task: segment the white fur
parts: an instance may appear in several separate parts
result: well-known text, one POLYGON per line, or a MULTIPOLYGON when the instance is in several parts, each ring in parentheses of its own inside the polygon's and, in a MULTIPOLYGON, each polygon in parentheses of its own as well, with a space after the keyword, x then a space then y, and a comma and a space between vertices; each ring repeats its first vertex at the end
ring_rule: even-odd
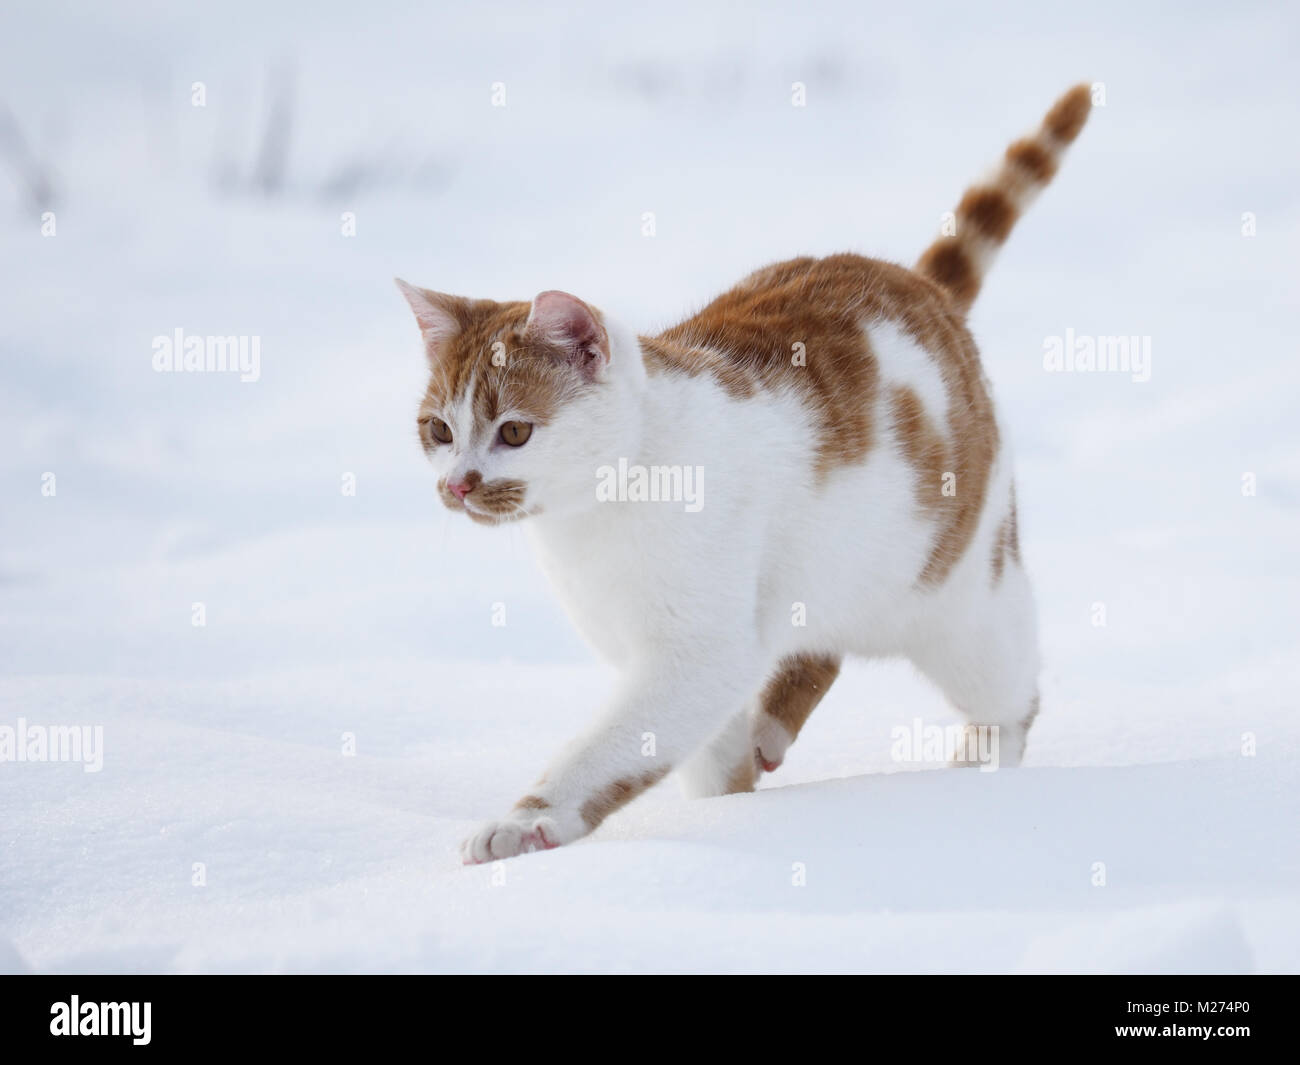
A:
MULTIPOLYGON (((646 374, 636 337, 609 321, 612 358, 600 390, 570 405, 520 449, 491 448, 491 435, 459 444, 468 411, 445 411, 459 443, 434 455, 441 473, 480 469, 485 480, 515 476, 528 482, 526 506, 539 512, 526 522, 543 566, 583 635, 621 673, 622 682, 592 726, 549 766, 544 783, 532 789, 549 808, 517 810, 466 840, 465 857, 478 861, 508 856, 532 845, 565 843, 586 833, 581 806, 617 781, 639 779, 651 771, 681 768, 692 793, 718 794, 737 759, 753 756, 748 709, 780 659, 795 652, 910 657, 974 723, 1003 726, 1002 750, 1017 759, 1038 673, 1032 598, 1020 565, 1008 557, 1000 583, 990 579, 994 539, 1010 505, 1010 468, 1004 450, 994 467, 976 536, 942 585, 929 590, 917 586, 936 530, 916 509, 913 474, 889 434, 889 418, 879 411, 877 442, 861 465, 836 468, 822 484, 811 473, 817 430, 797 392, 732 399, 708 375, 646 374), (699 465, 706 469, 704 507, 691 514, 679 503, 596 503, 596 469, 622 458, 645 465, 699 465), (799 603, 807 624, 791 623, 799 603)), ((878 323, 869 328, 885 382, 912 386, 942 427, 948 400, 934 358, 894 324, 878 323)))

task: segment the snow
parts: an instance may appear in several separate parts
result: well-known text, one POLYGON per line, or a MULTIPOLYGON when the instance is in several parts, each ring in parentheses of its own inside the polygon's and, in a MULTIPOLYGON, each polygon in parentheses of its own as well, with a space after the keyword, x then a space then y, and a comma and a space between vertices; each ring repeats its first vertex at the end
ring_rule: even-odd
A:
POLYGON ((1021 971, 1294 972, 1300 969, 1300 721, 1295 713, 1300 473, 1295 443, 1294 250, 1300 231, 1293 94, 1277 81, 1300 16, 1280 9, 1137 16, 1123 3, 1055 13, 1013 4, 998 19, 960 6, 770 5, 737 24, 729 8, 671 2, 651 16, 576 5, 566 21, 519 3, 483 12, 319 4, 309 26, 247 2, 206 13, 129 2, 99 13, 55 4, 7 16, 0 48, 0 97, 54 183, 57 237, 40 236, 40 212, 16 182, 0 189, 0 724, 102 725, 103 770, 65 763, 0 763, 0 971, 1021 971), (771 258, 851 249, 910 261, 970 180, 1078 78, 1104 80, 1108 92, 1058 178, 1013 236, 971 318, 1018 454, 1022 539, 1043 612, 1044 700, 1023 770, 984 774, 893 762, 891 730, 953 721, 938 695, 899 663, 853 665, 837 683, 780 770, 754 795, 685 802, 669 779, 573 847, 466 870, 454 850, 474 823, 503 812, 590 714, 611 682, 558 610, 518 528, 484 531, 441 511, 415 441, 414 408, 423 382, 416 333, 391 278, 503 299, 566 287, 650 331, 771 258), (176 330, 262 337, 262 379, 152 372, 151 340, 176 330), (1075 334, 1151 336, 1152 378, 1043 372, 1043 338, 1075 334), (285 189, 269 198, 248 191, 270 72, 283 65, 296 86, 285 189), (808 84, 808 108, 790 107, 790 82, 808 84), (340 237, 340 212, 356 212, 357 237, 340 237), (208 107, 190 107, 192 82, 206 82, 208 107))

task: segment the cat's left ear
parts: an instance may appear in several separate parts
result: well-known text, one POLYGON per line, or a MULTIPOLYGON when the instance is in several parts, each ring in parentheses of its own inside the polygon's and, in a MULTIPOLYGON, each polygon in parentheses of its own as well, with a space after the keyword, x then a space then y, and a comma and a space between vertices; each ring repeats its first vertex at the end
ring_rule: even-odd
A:
POLYGON ((464 303, 459 298, 416 287, 396 277, 395 282, 413 311, 431 358, 441 353, 442 347, 459 333, 461 326, 460 319, 456 312, 458 304, 464 303))
POLYGON ((526 328, 527 332, 560 348, 568 361, 589 381, 599 379, 609 365, 611 357, 608 334, 597 312, 583 301, 565 292, 552 290, 538 294, 533 301, 526 328))

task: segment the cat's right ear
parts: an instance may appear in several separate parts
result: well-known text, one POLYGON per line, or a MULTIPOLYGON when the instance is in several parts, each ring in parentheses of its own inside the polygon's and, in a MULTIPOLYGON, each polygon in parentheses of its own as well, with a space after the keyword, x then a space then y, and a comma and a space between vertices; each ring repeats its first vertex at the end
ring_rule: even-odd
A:
POLYGON ((431 357, 460 332, 461 324, 455 312, 457 297, 418 288, 397 277, 396 284, 413 311, 431 357))

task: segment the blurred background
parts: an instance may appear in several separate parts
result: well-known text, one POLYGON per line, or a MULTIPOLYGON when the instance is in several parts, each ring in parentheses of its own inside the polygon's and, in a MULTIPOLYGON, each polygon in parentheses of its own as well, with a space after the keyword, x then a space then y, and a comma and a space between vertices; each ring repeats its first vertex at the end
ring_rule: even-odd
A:
MULTIPOLYGON (((370 783, 427 819, 487 817, 542 765, 553 741, 586 717, 605 680, 544 587, 518 526, 485 532, 442 511, 413 423, 425 371, 417 333, 392 278, 475 297, 523 299, 550 287, 573 291, 645 333, 666 327, 761 263, 846 249, 910 264, 969 185, 1074 82, 1099 82, 1104 97, 1054 183, 1016 229, 970 317, 1018 458, 1024 552, 1039 592, 1046 663, 1044 709, 1029 764, 1122 764, 1224 755, 1249 727, 1280 740, 1295 704, 1300 470, 1295 424, 1300 151, 1295 135, 1300 17, 1294 4, 788 3, 530 4, 7 3, 0 38, 0 702, 7 715, 118 722, 118 792, 79 777, 0 772, 0 827, 8 813, 7 934, 38 964, 173 964, 193 916, 178 908, 165 950, 124 954, 112 930, 87 933, 105 954, 79 954, 39 899, 55 885, 80 901, 126 894, 156 913, 158 892, 135 893, 158 863, 189 861, 158 846, 159 827, 213 850, 236 817, 218 796, 236 790, 251 822, 266 806, 320 810, 317 792, 284 793, 298 749, 333 757, 341 730, 358 730, 366 753, 385 757, 370 783), (153 338, 174 333, 260 337, 260 377, 153 371, 153 338), (1044 342, 1067 333, 1150 337, 1151 376, 1044 372, 1044 342), (89 848, 88 823, 141 863, 90 874, 50 858, 50 840, 89 848), (289 745, 233 788, 257 758, 250 741, 289 745), (179 821, 150 825, 141 845, 138 817, 170 807, 179 821), (508 624, 490 625, 495 602, 507 604, 508 624)), ((855 669, 790 754, 790 782, 888 768, 888 727, 943 705, 902 666, 855 669)), ((317 882, 253 830, 229 845, 286 878, 317 882)), ((332 809, 311 854, 351 815, 332 809)))

